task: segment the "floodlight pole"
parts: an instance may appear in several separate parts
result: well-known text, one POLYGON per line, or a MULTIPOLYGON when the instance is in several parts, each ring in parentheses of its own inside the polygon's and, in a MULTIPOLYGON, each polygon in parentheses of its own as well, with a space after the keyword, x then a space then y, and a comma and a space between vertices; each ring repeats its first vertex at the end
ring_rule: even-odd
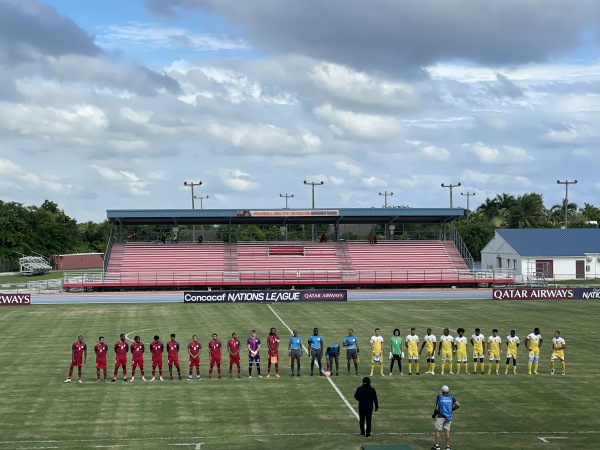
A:
MULTIPOLYGON (((324 184, 324 181, 316 182, 307 182, 305 179, 303 183, 305 185, 310 185, 312 188, 312 209, 316 208, 315 207, 315 186, 320 186, 324 184)), ((315 239, 315 227, 313 222, 311 229, 312 229, 312 241, 316 240, 315 239)))
POLYGON ((193 198, 201 200, 200 201, 200 209, 203 209, 203 199, 209 199, 209 195, 206 196, 196 196, 193 198))
POLYGON ((453 208, 453 188, 456 187, 460 187, 462 183, 458 182, 457 184, 446 184, 442 183, 440 187, 449 188, 450 194, 450 208, 453 208))
POLYGON ((571 184, 577 184, 578 182, 577 180, 571 181, 567 180, 563 181, 557 180, 557 184, 564 184, 565 186, 565 191, 564 220, 564 226, 566 230, 568 227, 568 186, 571 184))
POLYGON ((184 186, 188 186, 191 187, 191 193, 192 205, 192 209, 195 209, 194 198, 195 198, 194 194, 194 190, 195 186, 199 186, 203 184, 202 181, 196 182, 198 183, 184 181, 184 186))
POLYGON ((384 191, 384 193, 379 192, 380 197, 381 196, 384 196, 384 208, 387 208, 387 198, 388 196, 392 196, 394 195, 393 192, 390 192, 384 191))
POLYGON ((467 215, 467 220, 469 217, 470 213, 470 209, 469 202, 470 196, 475 196, 476 194, 475 192, 471 192, 473 193, 467 191, 466 193, 461 192, 461 196, 462 195, 467 197, 466 203, 467 215))
POLYGON ((286 192, 286 194, 279 194, 279 197, 284 198, 285 198, 285 209, 288 209, 288 200, 289 198, 293 198, 294 196, 293 194, 289 194, 289 196, 286 192))

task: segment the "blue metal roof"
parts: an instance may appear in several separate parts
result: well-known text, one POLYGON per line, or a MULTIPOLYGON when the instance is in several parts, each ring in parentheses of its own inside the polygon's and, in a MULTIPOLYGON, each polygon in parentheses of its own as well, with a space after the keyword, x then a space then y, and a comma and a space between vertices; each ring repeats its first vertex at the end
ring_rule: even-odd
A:
POLYGON ((544 256, 552 257, 569 256, 583 256, 587 253, 600 253, 600 229, 596 228, 573 228, 571 229, 500 229, 496 230, 497 234, 503 238, 516 252, 522 256, 531 256, 535 257, 544 256))
POLYGON ((464 208, 347 208, 287 209, 245 209, 183 209, 107 210, 107 219, 115 223, 130 224, 153 224, 157 223, 186 224, 262 223, 442 223, 458 219, 464 215, 464 208))

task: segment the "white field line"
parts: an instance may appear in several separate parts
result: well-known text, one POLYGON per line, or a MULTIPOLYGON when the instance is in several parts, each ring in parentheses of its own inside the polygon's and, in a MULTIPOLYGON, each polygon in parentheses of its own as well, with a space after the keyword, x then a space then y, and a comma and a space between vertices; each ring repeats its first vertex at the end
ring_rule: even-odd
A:
MULTIPOLYGON (((550 439, 564 436, 567 438, 582 435, 596 435, 600 434, 600 430, 587 430, 583 431, 481 431, 477 432, 469 431, 452 431, 453 435, 473 436, 496 435, 516 435, 542 437, 546 439, 550 439)), ((17 445, 33 444, 31 445, 52 444, 56 445, 65 444, 88 444, 90 449, 96 447, 99 439, 85 439, 63 440, 58 439, 54 440, 10 440, 0 441, 0 445, 9 446, 13 449, 17 445)), ((356 433, 343 432, 317 433, 305 432, 307 433, 291 433, 253 434, 235 435, 236 438, 262 438, 285 437, 322 436, 334 436, 351 435, 356 433)), ((109 440, 113 442, 127 442, 136 443, 143 442, 169 441, 177 440, 172 437, 160 437, 150 438, 115 438, 109 440)), ((419 436, 430 435, 433 433, 429 432, 389 432, 377 433, 378 436, 419 436)), ((181 441, 195 441, 207 439, 221 439, 231 437, 231 433, 226 435, 209 435, 203 436, 181 437, 181 441)), ((55 447, 44 446, 35 448, 57 448, 55 447)), ((201 444, 188 444, 197 446, 201 444)), ((110 442, 107 438, 106 442, 110 442)), ((34 447, 27 447, 30 449, 34 447)))
POLYGON ((133 341, 134 340, 129 337, 131 334, 138 333, 142 331, 146 331, 149 329, 144 329, 140 330, 132 331, 126 334, 125 335, 126 340, 133 342, 133 341))
MULTIPOLYGON (((325 377, 330 384, 334 389, 345 404, 350 410, 357 420, 359 420, 359 415, 340 390, 330 377, 325 377)), ((277 318, 288 330, 292 334, 294 334, 292 330, 275 311, 271 306, 272 305, 267 304, 268 307, 277 318)), ((308 354, 307 348, 303 345, 304 351, 308 354)), ((320 371, 321 369, 315 360, 315 363, 320 371)))

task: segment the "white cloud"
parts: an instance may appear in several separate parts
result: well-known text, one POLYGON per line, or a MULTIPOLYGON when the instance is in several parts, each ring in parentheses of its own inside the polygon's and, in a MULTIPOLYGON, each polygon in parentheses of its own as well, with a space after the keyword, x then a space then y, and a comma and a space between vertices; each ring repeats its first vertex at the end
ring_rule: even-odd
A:
POLYGON ((353 176, 358 176, 362 173, 362 169, 356 165, 346 161, 337 161, 335 164, 336 169, 346 172, 350 175, 353 176))
POLYGON ((329 104, 325 104, 315 108, 314 113, 318 118, 327 123, 332 132, 338 137, 351 138, 359 138, 373 140, 384 140, 398 135, 403 133, 404 127, 396 120, 390 116, 370 114, 358 113, 336 109, 329 104))
POLYGON ((497 165, 508 165, 528 162, 534 160, 524 149, 510 146, 492 147, 481 142, 477 142, 473 144, 464 144, 464 147, 470 150, 478 159, 481 163, 497 165))
POLYGON ((5 159, 0 159, 0 174, 14 174, 19 172, 22 170, 20 166, 9 160, 5 159))
POLYGON ((238 169, 220 169, 218 172, 221 182, 231 190, 239 192, 254 191, 258 189, 260 185, 256 182, 251 180, 248 173, 238 169))
POLYGON ((371 177, 366 177, 362 178, 361 183, 363 185, 366 187, 371 188, 378 188, 387 186, 388 183, 387 183, 383 180, 374 176, 369 176, 371 177))

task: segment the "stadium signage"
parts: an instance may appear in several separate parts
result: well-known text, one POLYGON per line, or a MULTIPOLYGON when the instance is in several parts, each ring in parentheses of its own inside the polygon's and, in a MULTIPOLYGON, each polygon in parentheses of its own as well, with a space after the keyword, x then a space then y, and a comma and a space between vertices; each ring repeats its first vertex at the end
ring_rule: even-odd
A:
POLYGON ((323 216, 339 216, 339 210, 237 210, 237 217, 300 217, 323 216))
POLYGON ((495 300, 561 300, 584 299, 600 299, 600 288, 509 288, 498 288, 492 290, 492 298, 495 300))
POLYGON ((268 291, 230 291, 216 292, 212 291, 190 292, 184 292, 184 303, 216 303, 255 302, 300 302, 323 301, 347 301, 347 290, 270 290, 268 291))
POLYGON ((31 304, 31 294, 0 294, 0 306, 22 306, 31 304))

